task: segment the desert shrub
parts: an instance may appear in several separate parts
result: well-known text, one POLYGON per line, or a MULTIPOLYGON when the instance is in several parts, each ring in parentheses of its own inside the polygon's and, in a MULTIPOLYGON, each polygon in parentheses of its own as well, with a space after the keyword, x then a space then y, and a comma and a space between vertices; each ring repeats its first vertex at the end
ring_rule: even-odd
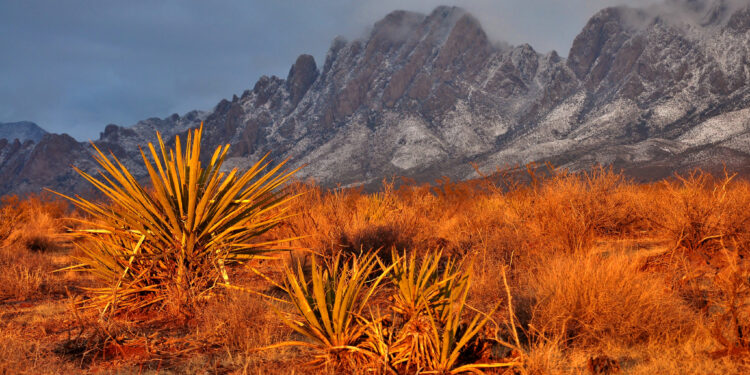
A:
POLYGON ((21 248, 37 252, 46 252, 58 250, 62 246, 64 241, 63 236, 64 227, 60 220, 42 212, 31 215, 23 220, 24 222, 14 229, 6 239, 5 246, 21 248))
POLYGON ((725 248, 721 252, 724 259, 712 276, 714 289, 710 293, 708 310, 716 311, 713 317, 713 332, 714 336, 726 350, 731 351, 739 348, 750 349, 750 261, 740 256, 740 250, 729 250, 725 248))
POLYGON ((409 215, 410 211, 400 209, 397 199, 393 191, 393 185, 385 184, 382 191, 366 195, 357 194, 353 209, 352 216, 343 222, 339 228, 338 239, 339 245, 344 251, 356 253, 362 251, 369 252, 376 250, 387 254, 393 248, 403 249, 411 246, 415 227, 410 220, 414 217, 409 215))
POLYGON ((626 256, 614 254, 607 257, 592 254, 588 255, 559 256, 550 260, 542 267, 529 274, 528 285, 530 296, 526 306, 530 324, 534 330, 551 337, 558 336, 575 346, 585 346, 610 341, 626 344, 632 344, 668 338, 673 338, 688 332, 693 317, 691 311, 679 297, 670 291, 658 276, 639 271, 639 264, 626 256))
POLYGON ((553 252, 577 252, 589 249, 592 245, 595 238, 605 236, 618 236, 632 231, 642 219, 638 216, 637 206, 633 204, 633 195, 630 190, 632 184, 621 174, 600 167, 587 172, 572 174, 565 171, 558 172, 544 179, 538 187, 526 188, 526 195, 514 194, 513 204, 518 216, 524 220, 530 241, 539 240, 533 247, 544 247, 553 252))
POLYGON ((44 285, 45 277, 45 270, 30 265, 27 259, 17 259, 12 263, 0 262, 0 267, 3 271, 0 274, 0 300, 9 299, 26 300, 41 291, 44 285))
POLYGON ((236 290, 227 290, 227 293, 217 296, 206 304, 201 310, 197 319, 196 336, 205 338, 211 342, 219 343, 229 350, 247 353, 272 344, 286 338, 290 331, 277 318, 272 309, 268 308, 265 301, 256 295, 236 290))
POLYGON ((24 211, 20 206, 20 201, 18 196, 12 195, 14 196, 5 196, 0 199, 0 240, 5 241, 11 234, 17 226, 21 223, 22 217, 24 211))
POLYGON ((712 338, 727 352, 750 348, 750 290, 750 264, 745 255, 747 250, 744 245, 733 243, 732 247, 724 247, 715 251, 709 261, 702 260, 698 262, 686 254, 676 254, 667 258, 666 272, 674 288, 703 318, 707 322, 712 338))
POLYGON ((113 155, 111 160, 97 148, 96 160, 103 170, 100 179, 75 169, 110 200, 108 204, 92 202, 80 197, 66 197, 91 218, 82 221, 86 228, 77 231, 81 238, 78 269, 91 274, 100 281, 101 286, 90 290, 93 295, 87 303, 107 311, 140 310, 147 307, 173 307, 175 312, 193 314, 196 302, 211 294, 212 289, 220 283, 229 284, 226 265, 252 259, 255 255, 275 248, 275 244, 286 240, 258 243, 257 238, 279 223, 285 214, 284 207, 292 198, 279 190, 294 172, 280 172, 284 162, 271 169, 264 157, 242 174, 237 169, 225 173, 221 168, 230 146, 218 147, 206 166, 200 161, 202 128, 189 132, 184 146, 177 135, 174 149, 168 151, 158 132, 160 153, 149 143, 150 158, 142 151, 143 160, 152 186, 146 190, 113 155))
POLYGON ((456 232, 463 247, 490 254, 504 263, 514 263, 513 258, 523 261, 547 258, 550 254, 587 252, 599 240, 605 238, 618 238, 644 229, 647 223, 641 211, 642 194, 632 182, 619 173, 600 167, 585 172, 573 173, 551 169, 542 174, 530 167, 524 178, 517 170, 512 180, 497 184, 485 177, 485 187, 466 199, 469 205, 456 215, 460 223, 456 232))
POLYGON ((529 344, 527 348, 527 359, 525 365, 525 374, 536 375, 557 375, 570 374, 571 360, 565 356, 565 345, 556 338, 544 340, 544 339, 537 340, 529 344))
POLYGON ((65 242, 63 235, 66 223, 65 216, 68 210, 64 201, 54 199, 47 195, 31 195, 22 200, 15 196, 5 196, 0 201, 0 246, 8 248, 24 249, 32 251, 51 251, 58 250, 65 242))
POLYGON ((686 176, 677 175, 671 180, 661 182, 650 194, 658 197, 649 216, 654 223, 655 230, 667 238, 671 244, 667 251, 651 257, 648 266, 662 273, 677 293, 709 322, 713 338, 727 351, 750 347, 750 340, 747 336, 750 329, 750 266, 746 260, 750 252, 749 234, 750 214, 747 209, 750 204, 750 188, 747 182, 728 174, 718 177, 696 170, 686 176))
POLYGON ((457 255, 465 255, 471 253, 481 253, 485 256, 501 259, 506 263, 510 262, 511 252, 517 249, 520 232, 520 220, 510 203, 503 195, 479 195, 472 199, 457 213, 443 219, 439 224, 439 232, 446 241, 448 252, 457 255))
POLYGON ((640 211, 640 197, 633 182, 621 173, 614 172, 611 167, 607 168, 599 166, 587 171, 579 173, 585 185, 582 205, 587 208, 587 216, 598 236, 620 236, 624 234, 630 234, 646 225, 646 221, 640 211))
POLYGON ((368 195, 357 189, 337 189, 329 193, 315 186, 302 188, 304 197, 294 216, 283 225, 286 236, 306 235, 296 244, 322 254, 334 255, 339 252, 357 253, 381 249, 379 254, 387 259, 391 249, 443 249, 445 254, 460 256, 481 253, 484 260, 492 259, 508 264, 515 257, 528 257, 534 253, 575 252, 590 248, 597 237, 621 236, 643 228, 644 219, 638 210, 641 194, 626 177, 607 169, 599 168, 587 173, 573 174, 565 172, 549 173, 542 178, 532 174, 531 183, 506 184, 501 187, 487 183, 456 183, 446 179, 433 186, 401 185, 397 190, 387 181, 379 192, 368 195))
POLYGON ((675 248, 684 250, 694 255, 703 255, 708 256, 721 248, 723 242, 746 238, 749 232, 750 214, 746 208, 750 203, 750 197, 746 182, 739 181, 728 175, 722 178, 717 178, 707 173, 697 170, 686 176, 677 176, 672 180, 662 182, 662 195, 653 202, 657 209, 651 217, 657 229, 673 241, 675 248))
POLYGON ((69 265, 68 260, 65 256, 54 256, 48 252, 44 253, 33 251, 20 247, 11 247, 0 248, 0 301, 7 299, 21 301, 53 296, 58 296, 65 293, 65 289, 71 282, 65 278, 66 274, 53 272, 63 267, 69 265))
POLYGON ((32 195, 22 200, 16 196, 4 197, 0 204, 0 300, 6 299, 25 300, 40 296, 44 293, 56 293, 62 290, 59 274, 51 274, 59 266, 52 257, 68 245, 64 233, 66 223, 64 217, 67 210, 64 203, 44 195, 32 195))
POLYGON ((2 321, 0 325, 0 374, 38 374, 71 373, 76 371, 75 366, 64 363, 51 352, 50 348, 37 338, 31 337, 27 332, 19 331, 9 323, 2 321))
POLYGON ((289 217, 273 234, 284 237, 304 236, 293 243, 298 247, 305 248, 332 259, 340 253, 351 254, 359 254, 365 252, 378 251, 383 255, 389 254, 392 248, 400 249, 411 248, 419 241, 423 228, 419 225, 427 220, 420 207, 416 207, 406 200, 400 200, 391 183, 385 182, 382 191, 372 194, 364 194, 360 189, 338 189, 331 191, 326 191, 316 186, 297 185, 297 189, 303 197, 303 202, 295 207, 289 217))

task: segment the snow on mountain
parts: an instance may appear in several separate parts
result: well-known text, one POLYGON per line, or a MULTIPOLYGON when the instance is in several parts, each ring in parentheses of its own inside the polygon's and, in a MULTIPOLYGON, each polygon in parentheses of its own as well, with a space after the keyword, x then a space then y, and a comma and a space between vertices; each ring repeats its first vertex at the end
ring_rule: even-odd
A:
MULTIPOLYGON (((476 18, 456 7, 440 7, 427 15, 396 10, 375 24, 367 36, 355 40, 335 39, 320 67, 310 55, 300 55, 285 78, 261 76, 253 88, 229 100, 223 100, 211 111, 142 121, 131 127, 107 126, 96 144, 111 151, 143 176, 137 146, 154 140, 155 129, 169 138, 205 121, 206 147, 232 143, 227 166, 243 168, 269 152, 275 160, 290 159, 292 166, 307 165, 298 176, 315 179, 326 186, 376 183, 386 176, 403 175, 425 181, 444 176, 459 179, 477 176, 468 163, 474 162, 487 172, 506 165, 545 160, 577 170, 598 163, 611 164, 643 179, 655 178, 696 167, 716 168, 726 162, 729 169, 748 170, 750 158, 750 6, 743 0, 670 0, 665 4, 643 9, 621 7, 604 9, 591 18, 574 41, 566 59, 553 52, 543 55, 528 45, 510 46, 490 41, 476 18)), ((49 135, 29 146, 5 144, 0 149, 0 193, 34 191, 46 186, 67 192, 83 188, 80 181, 70 171, 69 164, 93 169, 86 146, 57 135, 49 135)))

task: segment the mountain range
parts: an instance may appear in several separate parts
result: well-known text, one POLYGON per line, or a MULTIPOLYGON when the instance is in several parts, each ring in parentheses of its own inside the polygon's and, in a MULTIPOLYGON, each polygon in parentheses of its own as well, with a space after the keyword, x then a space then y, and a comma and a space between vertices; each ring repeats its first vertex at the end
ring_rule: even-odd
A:
MULTIPOLYGON (((136 176, 145 177, 138 146, 154 140, 155 130, 170 138, 204 122, 204 148, 231 143, 227 166, 245 168, 268 152, 274 160, 290 159, 291 165, 305 165, 298 177, 314 179, 324 186, 374 184, 393 174, 427 182, 443 176, 461 180, 478 176, 470 162, 484 171, 536 161, 546 161, 577 171, 598 164, 611 165, 645 181, 696 168, 750 172, 750 4, 742 0, 672 0, 646 8, 615 7, 601 10, 586 23, 565 58, 556 52, 540 53, 528 44, 512 46, 490 40, 477 19, 458 7, 438 7, 428 15, 396 10, 375 24, 366 36, 352 40, 335 38, 321 66, 310 54, 297 57, 286 78, 262 76, 251 90, 218 103, 212 110, 148 119, 129 127, 108 124, 95 144, 114 153, 136 176)), ((48 187, 65 193, 85 191, 86 182, 72 171, 71 164, 89 172, 96 170, 89 145, 64 134, 45 133, 25 139, 0 139, 0 194, 33 192, 48 187)))

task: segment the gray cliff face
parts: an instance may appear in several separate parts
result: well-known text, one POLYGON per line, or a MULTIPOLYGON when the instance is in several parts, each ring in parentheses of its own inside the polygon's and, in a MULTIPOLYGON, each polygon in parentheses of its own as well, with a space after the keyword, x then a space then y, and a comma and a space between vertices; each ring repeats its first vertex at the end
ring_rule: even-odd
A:
MULTIPOLYGON (((610 8, 601 11, 588 22, 574 42, 566 60, 555 52, 540 54, 530 46, 500 47, 490 42, 476 19, 459 8, 441 7, 426 15, 396 10, 374 25, 368 37, 351 41, 335 39, 321 67, 308 55, 301 55, 292 66, 286 79, 262 76, 251 90, 219 103, 210 113, 198 112, 142 121, 131 127, 107 126, 96 145, 111 150, 138 174, 144 175, 137 146, 154 140, 155 130, 170 138, 204 122, 206 148, 232 143, 228 166, 243 168, 268 153, 276 160, 290 158, 292 165, 306 165, 299 177, 312 178, 327 186, 378 182, 385 176, 400 175, 428 181, 443 175, 458 179, 476 177, 471 161, 484 170, 533 161, 547 161, 576 170, 599 163, 614 165, 646 180, 697 167, 716 168, 726 164, 728 168, 750 173, 750 6, 734 0, 676 0, 652 9, 610 8)), ((88 147, 64 136, 48 135, 36 142, 0 142, 1 193, 34 191, 46 186, 69 192, 83 187, 66 164, 94 171, 88 147)))

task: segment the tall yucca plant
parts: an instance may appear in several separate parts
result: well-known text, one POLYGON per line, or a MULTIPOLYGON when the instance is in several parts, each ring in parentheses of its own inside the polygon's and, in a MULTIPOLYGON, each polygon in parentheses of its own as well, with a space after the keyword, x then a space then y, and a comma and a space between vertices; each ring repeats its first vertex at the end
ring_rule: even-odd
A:
POLYGON ((149 142, 148 149, 151 159, 142 148, 141 153, 150 181, 150 188, 143 187, 115 156, 108 157, 94 145, 95 159, 102 169, 97 177, 75 168, 79 173, 111 201, 108 205, 79 198, 66 197, 91 217, 83 223, 89 228, 78 232, 85 240, 80 243, 82 254, 78 268, 90 272, 105 285, 91 290, 94 294, 93 302, 105 311, 135 309, 176 301, 180 307, 189 307, 220 282, 230 283, 225 267, 228 263, 245 261, 262 252, 274 249, 283 241, 258 242, 259 236, 280 222, 291 197, 279 190, 295 171, 281 170, 285 161, 271 169, 265 157, 242 173, 235 169, 225 173, 221 169, 230 145, 218 146, 207 165, 200 162, 202 127, 188 133, 184 146, 177 135, 174 149, 167 149, 161 135, 157 133, 159 151, 149 142))

